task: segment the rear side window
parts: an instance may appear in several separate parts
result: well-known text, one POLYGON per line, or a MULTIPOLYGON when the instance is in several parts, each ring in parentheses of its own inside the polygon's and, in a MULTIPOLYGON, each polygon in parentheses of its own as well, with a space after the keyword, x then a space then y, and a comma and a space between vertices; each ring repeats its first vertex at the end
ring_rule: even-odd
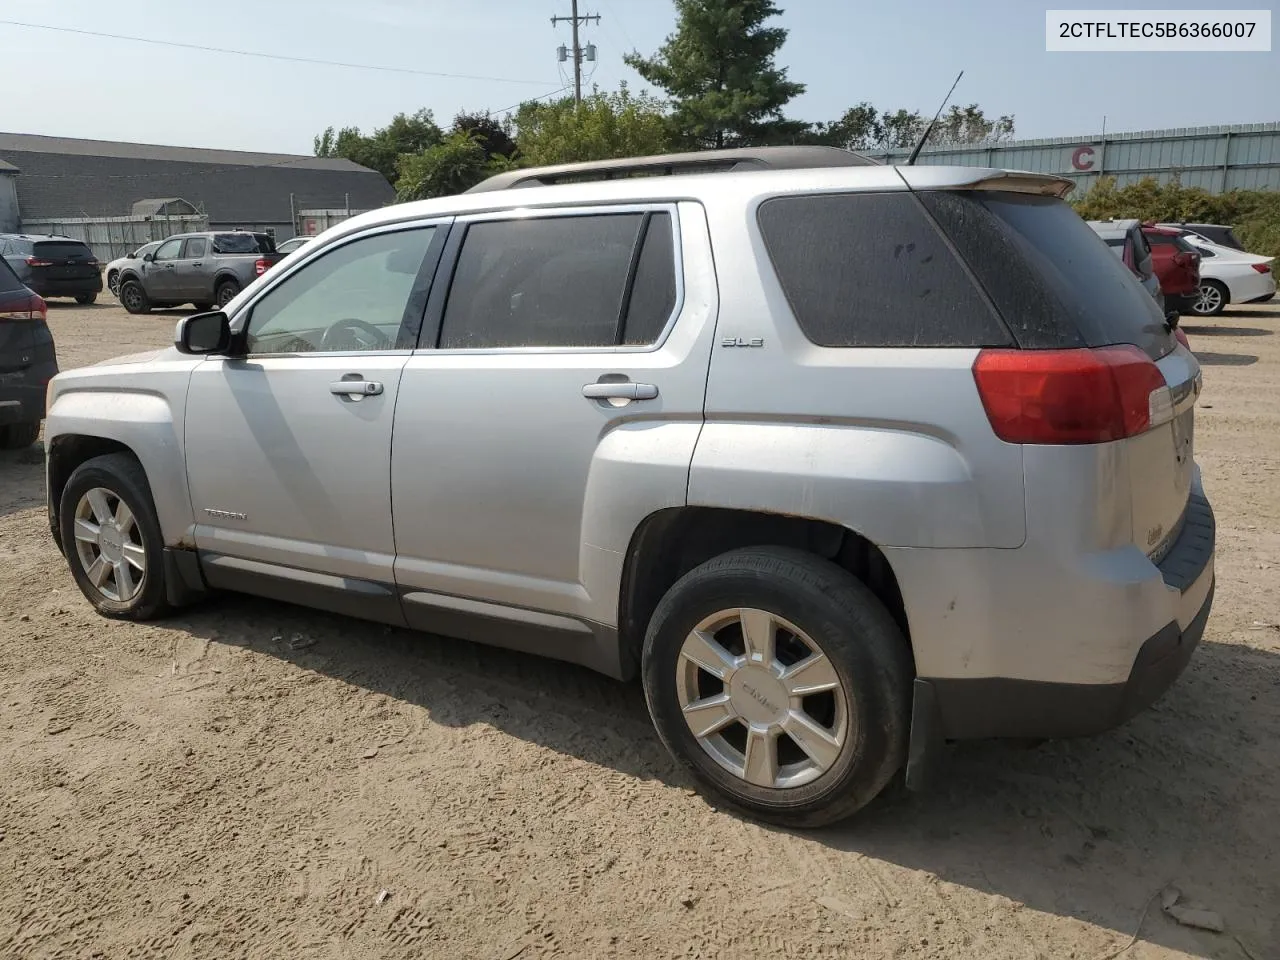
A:
POLYGON ((758 218, 764 242, 781 287, 804 335, 816 345, 831 347, 962 347, 1008 345, 1011 337, 915 198, 910 193, 852 194, 778 197, 761 204, 758 218))
POLYGON ((1129 270, 1064 201, 1050 197, 987 191, 930 191, 918 195, 965 258, 1023 348, 1092 347, 1126 343, 1138 345, 1152 357, 1164 356, 1175 344, 1154 301, 1129 270))
POLYGON ((92 252, 88 246, 83 243, 68 241, 45 241, 34 243, 34 256, 41 259, 58 260, 77 259, 81 260, 94 258, 92 252))
POLYGON ((475 223, 469 226, 457 261, 442 322, 438 346, 443 349, 543 347, 597 347, 654 342, 665 326, 676 301, 671 215, 657 212, 552 217, 475 223))
POLYGON ((207 238, 199 237, 187 239, 183 254, 184 258, 193 259, 206 256, 207 247, 208 243, 207 238))

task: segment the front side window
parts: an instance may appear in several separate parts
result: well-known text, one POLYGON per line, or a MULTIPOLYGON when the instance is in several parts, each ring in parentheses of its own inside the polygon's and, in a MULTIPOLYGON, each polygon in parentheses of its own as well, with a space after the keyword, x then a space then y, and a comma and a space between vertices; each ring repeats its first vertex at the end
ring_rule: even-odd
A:
POLYGON ((665 212, 638 212, 479 222, 468 227, 453 276, 439 339, 440 349, 547 347, 594 347, 655 343, 674 309, 676 287, 671 215, 665 212))
POLYGON ((182 238, 177 238, 164 242, 156 251, 153 258, 156 262, 175 260, 179 258, 183 242, 182 238))
POLYGON ((247 326, 247 350, 248 354, 297 353, 384 350, 407 348, 406 336, 411 327, 413 336, 422 317, 410 318, 409 299, 434 234, 435 227, 421 227, 369 236, 341 245, 313 260, 268 291, 253 307, 247 326))

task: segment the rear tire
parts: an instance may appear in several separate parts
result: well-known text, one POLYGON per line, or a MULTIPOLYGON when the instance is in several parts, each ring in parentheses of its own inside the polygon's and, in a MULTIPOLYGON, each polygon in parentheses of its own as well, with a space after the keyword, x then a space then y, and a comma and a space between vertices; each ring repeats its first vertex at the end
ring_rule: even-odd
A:
POLYGON ((654 726, 670 752, 717 801, 750 817, 790 827, 818 827, 849 817, 876 797, 904 765, 907 752, 913 667, 909 646, 889 612, 864 584, 835 564, 799 550, 749 547, 716 557, 682 577, 661 601, 649 624, 642 656, 643 684, 654 726), (748 636, 770 638, 747 644, 748 636))
POLYGON ((164 579, 163 540, 146 476, 139 462, 128 453, 115 453, 90 459, 73 471, 62 494, 59 510, 59 529, 64 552, 78 587, 98 612, 107 617, 137 621, 154 619, 170 612, 164 579))
POLYGON ((145 314, 151 311, 151 304, 142 286, 137 280, 130 279, 124 281, 120 286, 119 300, 129 314, 145 314))
POLYGON ((1191 310, 1196 316, 1207 317, 1216 316, 1221 314, 1230 301, 1229 292, 1226 286, 1219 281, 1212 279, 1206 279, 1201 281, 1199 289, 1191 305, 1191 310))
POLYGON ((78 295, 75 299, 78 304, 83 305, 90 305, 95 303, 97 299, 97 294, 85 294, 83 295, 78 295))
POLYGON ((11 424, 0 429, 0 449, 12 450, 25 449, 35 443, 38 437, 40 429, 40 421, 11 424))
POLYGON ((224 307, 240 292, 241 288, 239 284, 233 280, 225 280, 218 284, 215 293, 215 302, 219 309, 224 307))

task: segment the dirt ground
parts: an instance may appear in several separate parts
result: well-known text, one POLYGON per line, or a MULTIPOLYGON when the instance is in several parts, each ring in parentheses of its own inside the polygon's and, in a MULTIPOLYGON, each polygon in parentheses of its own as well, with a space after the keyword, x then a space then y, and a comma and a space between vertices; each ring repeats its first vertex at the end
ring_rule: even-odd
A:
MULTIPOLYGON (((1269 305, 1186 326, 1206 371, 1196 446, 1218 517, 1218 595, 1205 641, 1182 680, 1156 707, 1110 735, 1025 749, 983 743, 958 747, 936 792, 883 798, 850 824, 804 835, 756 826, 710 807, 668 760, 649 724, 640 691, 565 665, 251 599, 224 598, 160 624, 126 625, 96 617, 78 593, 46 530, 40 450, 0 455, 0 956, 7 958, 441 958, 776 957, 1097 958, 1113 957, 1139 932, 1125 958, 1280 958, 1280 342, 1280 309, 1269 305), (1225 918, 1225 934, 1177 926, 1152 898, 1169 883, 1225 918)), ((167 343, 178 312, 131 318, 108 301, 94 309, 54 304, 49 315, 64 369, 167 343)))

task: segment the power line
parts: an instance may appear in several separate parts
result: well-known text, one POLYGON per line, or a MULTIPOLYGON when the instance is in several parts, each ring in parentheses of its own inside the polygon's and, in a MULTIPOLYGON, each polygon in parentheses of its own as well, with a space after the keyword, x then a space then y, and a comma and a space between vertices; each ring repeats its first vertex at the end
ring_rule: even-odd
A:
POLYGON ((514 104, 495 111, 490 112, 492 116, 497 116, 508 112, 521 106, 525 103, 554 98, 572 88, 572 84, 567 84, 550 93, 530 98, 523 99, 514 104))
POLYGON ((36 24, 7 20, 0 20, 1 25, 141 43, 286 62, 441 78, 548 86, 552 81, 435 72, 401 67, 345 62, 225 48, 173 41, 92 31, 75 28, 36 24))

